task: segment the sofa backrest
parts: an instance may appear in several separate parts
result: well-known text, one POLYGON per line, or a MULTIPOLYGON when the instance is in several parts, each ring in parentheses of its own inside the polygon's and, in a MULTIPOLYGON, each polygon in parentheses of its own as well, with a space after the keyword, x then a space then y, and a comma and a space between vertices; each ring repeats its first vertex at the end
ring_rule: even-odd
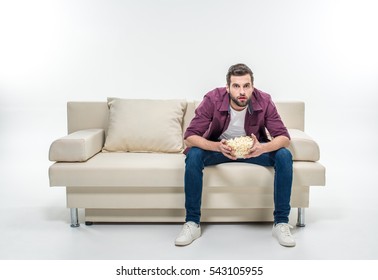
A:
POLYGON ((107 129, 109 113, 107 102, 67 102, 67 129, 69 134, 82 129, 100 128, 107 129))
POLYGON ((282 101, 278 102, 275 102, 278 111, 283 121, 287 128, 294 129, 300 129, 298 130, 304 131, 305 127, 305 103, 301 101, 282 101))
MULTIPOLYGON (((67 103, 67 128, 69 133, 84 129, 97 128, 102 128, 106 131, 107 129, 109 113, 107 102, 80 102, 76 101, 67 103)), ((279 113, 283 121, 288 128, 298 129, 304 131, 304 119, 305 107, 304 102, 298 101, 285 101, 283 102, 275 102, 279 113)), ((183 131, 185 131, 191 120, 194 116, 195 109, 200 102, 196 101, 188 101, 188 103, 183 122, 183 131)))

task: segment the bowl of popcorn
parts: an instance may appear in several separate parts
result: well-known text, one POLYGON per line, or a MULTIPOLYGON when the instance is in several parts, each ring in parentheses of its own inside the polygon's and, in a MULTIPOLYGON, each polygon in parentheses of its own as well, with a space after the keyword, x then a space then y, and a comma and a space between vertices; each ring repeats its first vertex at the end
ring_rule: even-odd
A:
POLYGON ((253 139, 249 136, 242 136, 240 137, 236 137, 232 139, 226 141, 226 144, 230 147, 232 148, 234 155, 238 158, 245 158, 246 155, 248 155, 250 149, 252 148, 253 144, 253 139))

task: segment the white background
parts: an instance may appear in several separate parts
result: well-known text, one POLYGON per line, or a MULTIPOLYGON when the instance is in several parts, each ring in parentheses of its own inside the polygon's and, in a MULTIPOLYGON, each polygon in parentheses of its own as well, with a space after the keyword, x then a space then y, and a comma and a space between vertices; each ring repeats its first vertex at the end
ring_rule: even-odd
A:
MULTIPOLYGON (((13 221, 12 214, 17 209, 25 209, 20 216, 28 216, 29 210, 42 207, 50 219, 61 218, 65 205, 63 189, 49 188, 47 170, 49 166, 48 151, 51 141, 66 134, 66 102, 72 100, 105 101, 108 96, 131 98, 184 98, 190 100, 200 100, 204 94, 215 87, 224 86, 227 69, 232 64, 243 62, 251 67, 255 75, 255 86, 271 94, 274 100, 301 100, 306 102, 306 131, 319 143, 321 150, 321 163, 327 167, 327 187, 313 187, 311 202, 313 220, 351 219, 336 229, 348 245, 348 238, 356 246, 362 246, 364 253, 358 254, 358 249, 348 258, 378 258, 377 229, 377 144, 378 56, 377 15, 378 5, 376 1, 360 0, 336 1, 271 0, 265 1, 247 0, 193 0, 83 1, 0 1, 0 171, 0 216, 2 220, 13 221)), ((4 252, 0 258, 27 258, 32 255, 10 255, 4 252)), ((2 223, 0 229, 4 232, 12 225, 2 223)), ((341 252, 332 258, 345 258, 341 252)))

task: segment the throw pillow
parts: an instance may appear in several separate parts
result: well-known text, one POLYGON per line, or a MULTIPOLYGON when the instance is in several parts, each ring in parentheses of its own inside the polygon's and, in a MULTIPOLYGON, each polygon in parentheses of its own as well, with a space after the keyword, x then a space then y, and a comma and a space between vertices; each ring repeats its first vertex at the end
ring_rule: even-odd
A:
POLYGON ((182 122, 187 102, 184 100, 162 100, 132 99, 108 98, 109 112, 109 122, 107 135, 103 151, 114 152, 166 152, 171 153, 183 151, 182 122))

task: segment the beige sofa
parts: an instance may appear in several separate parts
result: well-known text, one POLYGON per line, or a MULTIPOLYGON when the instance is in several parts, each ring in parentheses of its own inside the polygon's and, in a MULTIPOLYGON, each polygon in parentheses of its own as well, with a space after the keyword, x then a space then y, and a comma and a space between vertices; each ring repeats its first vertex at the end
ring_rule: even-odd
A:
MULTIPOLYGON (((185 164, 184 160, 182 135, 194 114, 198 102, 179 101, 179 109, 172 113, 167 109, 172 107, 167 100, 160 100, 156 105, 152 99, 147 102, 147 112, 143 101, 124 99, 126 106, 121 113, 113 111, 112 98, 107 102, 68 102, 68 135, 53 142, 50 147, 49 159, 54 162, 49 169, 50 186, 61 186, 66 188, 67 207, 71 209, 71 227, 79 226, 78 209, 85 209, 85 224, 96 222, 184 222, 185 217, 183 180, 185 164), (104 148, 111 145, 111 140, 117 142, 117 137, 124 137, 130 143, 145 147, 122 147, 113 151, 104 148), (169 146, 160 150, 161 141, 173 135, 173 143, 162 143, 169 146), (173 120, 176 127, 174 131, 164 125, 173 120), (118 120, 118 125, 129 125, 126 130, 114 124, 118 120), (121 135, 132 131, 132 135, 121 135), (152 133, 152 138, 144 133, 152 133), (168 150, 177 144, 176 149, 168 150), (164 122, 164 117, 171 118, 164 122), (122 149, 131 150, 123 153, 122 149), (161 126, 163 134, 158 131, 161 126), (179 132, 180 140, 176 139, 179 132)), ((242 163, 227 163, 204 168, 204 186, 202 206, 202 222, 262 221, 273 221, 273 186, 274 172, 272 168, 242 163)), ((276 102, 277 108, 292 137, 290 148, 294 159, 294 174, 291 206, 298 209, 297 226, 305 226, 304 210, 309 207, 310 186, 325 186, 325 167, 318 162, 320 154, 318 145, 312 138, 304 133, 304 111, 305 107, 303 102, 276 102)))

